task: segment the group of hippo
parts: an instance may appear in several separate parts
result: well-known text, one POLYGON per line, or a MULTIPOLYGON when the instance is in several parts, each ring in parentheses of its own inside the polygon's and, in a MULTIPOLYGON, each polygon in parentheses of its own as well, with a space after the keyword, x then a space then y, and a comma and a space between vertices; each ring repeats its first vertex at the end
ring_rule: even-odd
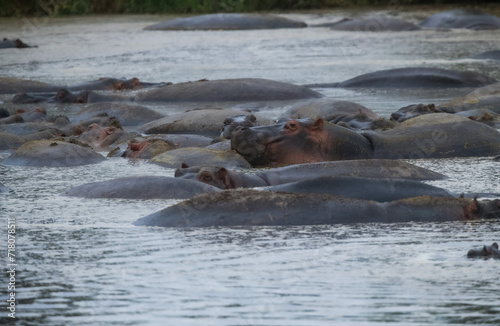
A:
MULTIPOLYGON (((64 195, 91 198, 121 198, 136 199, 169 198, 184 199, 177 204, 138 220, 135 225, 171 227, 197 227, 266 225, 281 226, 346 223, 474 220, 500 218, 500 200, 477 200, 477 194, 453 194, 444 189, 428 185, 422 181, 442 179, 446 176, 398 160, 500 155, 500 82, 486 75, 475 72, 421 67, 408 67, 371 72, 348 80, 321 84, 296 85, 270 80, 251 78, 197 81, 173 84, 143 82, 136 78, 127 79, 105 78, 74 85, 56 85, 30 80, 0 77, 0 94, 12 94, 11 102, 22 107, 16 110, 0 109, 0 150, 12 152, 3 165, 65 167, 99 163, 107 159, 103 156, 146 160, 176 170, 174 177, 145 176, 124 178, 81 185, 67 191, 64 195), (468 87, 476 90, 443 104, 413 104, 397 110, 387 120, 359 103, 329 99, 316 90, 329 87, 444 88, 468 87), (194 109, 166 116, 145 106, 151 103, 256 103, 286 101, 290 108, 273 120, 260 115, 258 110, 245 110, 231 104, 225 107, 194 109), (48 114, 44 107, 25 109, 21 106, 70 104, 87 104, 78 114, 69 116, 48 114)), ((305 25, 279 17, 255 15, 217 14, 168 21, 145 29, 230 29, 227 24, 238 29, 306 27, 305 25)), ((500 28, 500 21, 496 17, 475 12, 453 11, 432 16, 419 25, 426 27, 486 29, 500 28), (451 20, 448 15, 463 15, 460 19, 451 20)), ((368 18, 338 21, 328 27, 340 30, 374 30, 368 18)), ((421 28, 390 19, 378 20, 388 30, 413 30, 421 28)), ((486 256, 498 258, 498 246, 494 244, 469 253, 469 257, 486 256)), ((0 184, 0 192, 8 192, 8 188, 0 184)))

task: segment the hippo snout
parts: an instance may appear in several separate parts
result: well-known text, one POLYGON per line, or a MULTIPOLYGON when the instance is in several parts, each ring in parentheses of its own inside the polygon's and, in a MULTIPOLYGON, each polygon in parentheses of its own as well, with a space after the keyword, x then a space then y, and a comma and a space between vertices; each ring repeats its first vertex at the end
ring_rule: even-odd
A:
POLYGON ((268 137, 262 133, 256 132, 251 128, 239 126, 233 132, 231 139, 231 148, 236 151, 246 159, 249 163, 254 164, 258 164, 265 152, 267 141, 266 141, 268 137))

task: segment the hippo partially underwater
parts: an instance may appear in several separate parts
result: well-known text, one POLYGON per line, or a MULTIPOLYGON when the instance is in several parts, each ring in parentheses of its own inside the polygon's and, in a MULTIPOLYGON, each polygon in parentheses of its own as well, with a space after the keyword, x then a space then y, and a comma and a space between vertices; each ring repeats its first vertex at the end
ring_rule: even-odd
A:
POLYGON ((298 119, 272 125, 247 128, 242 128, 234 132, 231 141, 231 147, 246 158, 253 166, 274 166, 327 161, 377 158, 384 159, 407 159, 488 156, 498 155, 500 151, 500 133, 495 129, 483 124, 461 117, 444 113, 438 113, 416 117, 404 122, 392 129, 385 131, 359 133, 339 126, 324 122, 323 119, 298 119))
POLYGON ((485 30, 500 29, 500 18, 496 16, 477 10, 465 9, 454 9, 452 10, 446 11, 434 14, 424 20, 419 25, 425 27, 450 28, 464 28, 476 30, 485 30))
POLYGON ((402 68, 388 69, 364 74, 341 82, 325 83, 309 84, 304 86, 316 88, 339 87, 339 88, 360 87, 383 88, 434 88, 438 87, 445 88, 468 87, 480 87, 495 83, 498 81, 486 75, 472 71, 461 71, 438 68, 424 67, 406 67, 402 68))
POLYGON ((292 165, 284 167, 269 169, 262 169, 255 173, 249 172, 237 171, 221 166, 209 166, 205 165, 191 166, 184 164, 175 171, 175 177, 186 179, 197 180, 222 189, 227 189, 272 186, 323 177, 341 177, 376 178, 380 179, 393 178, 412 180, 438 180, 446 178, 444 175, 398 160, 381 160, 373 159, 371 160, 360 160, 323 162, 292 165))
POLYGON ((270 15, 223 13, 213 14, 190 17, 169 20, 145 27, 144 30, 242 30, 265 29, 290 28, 302 28, 308 26, 303 22, 297 21, 278 16, 270 15))
POLYGON ((486 258, 500 259, 500 252, 498 244, 496 242, 491 245, 484 245, 483 247, 476 249, 472 249, 468 251, 467 256, 469 258, 481 258, 488 259, 486 258))
POLYGON ((373 17, 353 18, 345 18, 339 21, 315 25, 315 27, 329 27, 333 30, 344 31, 369 32, 390 31, 411 31, 420 30, 420 27, 412 23, 389 17, 383 16, 371 16, 373 17))
POLYGON ((138 226, 185 227, 246 226, 281 226, 368 223, 433 222, 460 221, 500 218, 500 200, 484 201, 464 198, 423 196, 383 203, 321 194, 271 192, 247 189, 202 194, 137 220, 134 224, 138 226))

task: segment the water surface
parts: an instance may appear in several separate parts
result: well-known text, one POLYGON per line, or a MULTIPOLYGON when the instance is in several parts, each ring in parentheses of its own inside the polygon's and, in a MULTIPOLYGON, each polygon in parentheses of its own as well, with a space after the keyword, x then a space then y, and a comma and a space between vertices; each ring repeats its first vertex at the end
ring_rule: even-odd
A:
MULTIPOLYGON (((134 227, 131 223, 141 217, 173 204, 175 200, 123 200, 70 198, 60 195, 67 189, 84 183, 134 175, 173 175, 174 171, 144 162, 132 162, 115 158, 96 165, 71 168, 32 168, 0 166, 0 181, 12 190, 0 196, 0 216, 15 219, 17 228, 17 321, 19 325, 195 325, 431 325, 500 324, 498 261, 470 260, 465 257, 468 249, 499 240, 500 229, 498 221, 475 222, 345 225, 281 228, 260 227, 248 228, 169 229, 134 227)), ((0 21, 3 37, 17 37, 39 48, 2 50, 0 54, 0 75, 31 79, 60 84, 74 84, 103 77, 135 77, 152 82, 182 82, 190 80, 253 77, 300 84, 342 81, 375 70, 409 66, 426 66, 480 71, 500 80, 499 63, 466 58, 480 52, 500 48, 500 31, 475 32, 470 30, 368 33, 335 32, 325 28, 243 31, 169 32, 145 31, 141 28, 166 18, 154 16, 97 16, 92 17, 10 20, 0 21)), ((450 179, 431 183, 455 192, 500 194, 498 163, 487 157, 438 160, 419 160, 412 163, 446 174, 450 179)), ((466 89, 423 90, 317 89, 328 97, 359 102, 385 117, 401 107, 415 103, 441 103, 471 91, 466 89)), ((282 113, 292 103, 220 103, 211 105, 253 107, 272 119, 282 113)), ((287 15, 312 24, 342 18, 347 12, 287 15)), ((181 104, 150 104, 151 108, 169 114, 201 105, 194 103, 181 104)), ((82 106, 46 106, 50 113, 74 114, 82 106)), ((416 22, 421 14, 401 11, 396 13, 416 22)), ((2 299, 5 303, 7 278, 2 276, 2 299)), ((0 260, 6 261, 6 244, 0 251, 0 260)), ((0 97, 10 109, 10 94, 0 97)), ((0 236, 7 239, 5 221, 0 236)), ((0 318, 6 320, 7 310, 2 308, 0 318)))

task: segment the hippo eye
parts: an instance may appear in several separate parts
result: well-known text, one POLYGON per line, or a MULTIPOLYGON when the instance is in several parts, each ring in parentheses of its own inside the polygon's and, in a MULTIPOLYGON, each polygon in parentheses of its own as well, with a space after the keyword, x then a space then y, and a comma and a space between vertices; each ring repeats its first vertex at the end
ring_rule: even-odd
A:
POLYGON ((204 182, 210 182, 212 181, 212 177, 209 175, 205 175, 201 176, 201 181, 204 182))
POLYGON ((295 122, 289 122, 285 125, 285 129, 289 129, 292 130, 292 131, 297 129, 297 123, 295 122))

